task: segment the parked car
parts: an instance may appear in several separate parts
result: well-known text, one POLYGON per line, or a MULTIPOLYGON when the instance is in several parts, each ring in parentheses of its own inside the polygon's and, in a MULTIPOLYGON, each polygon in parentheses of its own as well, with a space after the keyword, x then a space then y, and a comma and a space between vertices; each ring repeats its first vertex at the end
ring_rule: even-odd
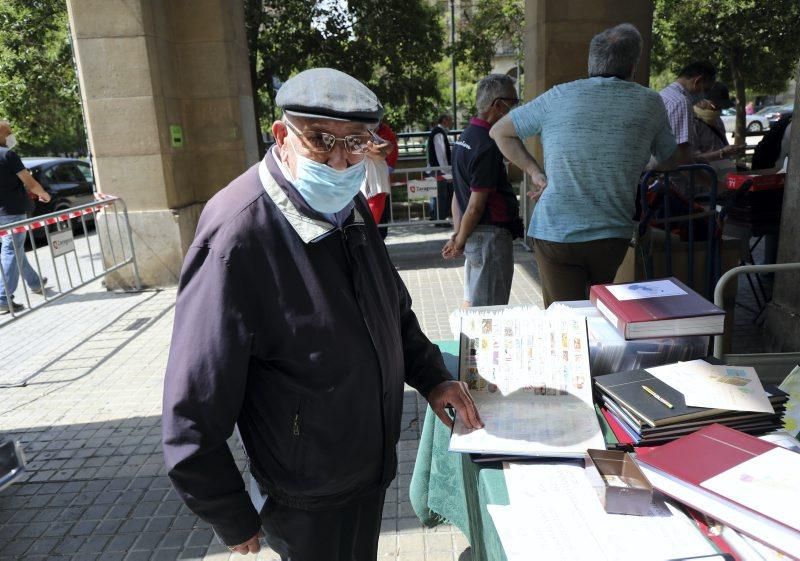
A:
POLYGON ((767 118, 772 126, 781 120, 792 116, 793 114, 794 105, 794 104, 781 106, 776 110, 771 113, 767 118))
MULTIPOLYGON (((746 115, 746 130, 749 132, 760 132, 769 128, 769 120, 763 116, 758 114, 753 114, 751 115, 746 115)), ((726 132, 735 132, 736 111, 732 108, 722 110, 721 118, 725 127, 726 132)))
POLYGON ((770 119, 774 113, 780 110, 781 106, 779 105, 769 105, 759 109, 756 113, 756 115, 760 115, 766 117, 764 118, 770 119))
POLYGON ((51 196, 51 201, 47 203, 36 202, 34 216, 65 210, 78 205, 94 201, 94 180, 90 165, 83 160, 71 158, 22 158, 23 163, 33 176, 51 196))
POLYGON ((25 468, 25 459, 20 445, 16 442, 0 434, 0 491, 12 483, 22 475, 25 468))

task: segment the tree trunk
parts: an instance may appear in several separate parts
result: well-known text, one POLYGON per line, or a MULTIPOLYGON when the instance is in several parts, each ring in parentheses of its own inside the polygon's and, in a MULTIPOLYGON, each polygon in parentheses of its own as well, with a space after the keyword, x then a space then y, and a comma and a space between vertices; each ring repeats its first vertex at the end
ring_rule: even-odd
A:
POLYGON ((245 0, 245 7, 246 33, 247 36, 249 69, 253 98, 258 151, 259 158, 263 157, 265 150, 261 124, 261 120, 263 108, 259 93, 261 85, 258 78, 257 64, 258 56, 258 40, 261 24, 263 17, 263 0, 245 0))
POLYGON ((746 128, 746 87, 739 63, 741 55, 739 48, 733 50, 729 58, 730 69, 733 79, 736 98, 736 116, 734 138, 734 144, 746 144, 745 134, 746 128))

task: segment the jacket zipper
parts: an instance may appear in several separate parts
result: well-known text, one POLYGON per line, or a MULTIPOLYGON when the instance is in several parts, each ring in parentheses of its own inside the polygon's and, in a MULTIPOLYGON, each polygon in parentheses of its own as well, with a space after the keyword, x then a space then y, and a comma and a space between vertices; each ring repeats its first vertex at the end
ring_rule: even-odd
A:
POLYGON ((298 403, 298 407, 295 415, 293 419, 292 434, 296 437, 300 436, 300 407, 298 403))
MULTIPOLYGON (((384 392, 383 374, 380 362, 378 347, 375 342, 375 339, 364 315, 363 310, 360 310, 364 324, 373 347, 378 365, 379 371, 379 393, 378 398, 381 404, 381 410, 383 414, 382 422, 383 428, 383 439, 385 440, 386 436, 385 415, 385 409, 386 405, 383 398, 384 392)), ((352 263, 347 242, 347 234, 346 229, 352 225, 341 227, 343 248, 348 266, 351 284, 355 290, 355 279, 353 273, 352 263)), ((384 441, 383 446, 383 471, 385 471, 386 455, 386 444, 384 441)), ((359 296, 356 293, 356 299, 360 309, 359 296)))

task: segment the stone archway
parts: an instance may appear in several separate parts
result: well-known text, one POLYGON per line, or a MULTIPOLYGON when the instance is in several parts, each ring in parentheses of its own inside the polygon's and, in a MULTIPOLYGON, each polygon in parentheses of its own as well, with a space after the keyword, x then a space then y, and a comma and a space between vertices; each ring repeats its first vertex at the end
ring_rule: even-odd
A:
POLYGON ((134 232, 134 244, 144 285, 153 286, 175 285, 185 251, 192 239, 202 205, 216 192, 258 159, 253 101, 248 65, 242 1, 224 0, 66 0, 97 184, 102 191, 122 197, 127 203, 134 232))

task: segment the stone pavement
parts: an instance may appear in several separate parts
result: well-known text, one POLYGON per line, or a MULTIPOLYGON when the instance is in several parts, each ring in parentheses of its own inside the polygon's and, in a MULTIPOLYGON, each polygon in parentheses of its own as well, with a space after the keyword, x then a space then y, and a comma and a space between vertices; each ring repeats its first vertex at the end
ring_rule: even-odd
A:
MULTIPOLYGON (((21 440, 30 463, 23 479, 0 494, 0 560, 109 560, 238 559, 215 541, 210 528, 188 511, 171 488, 164 471, 160 447, 161 391, 171 332, 175 289, 120 294, 104 291, 98 282, 0 329, 0 432, 21 440)), ((426 403, 412 390, 406 392, 403 414, 403 431, 399 447, 399 475, 387 493, 380 540, 381 561, 457 561, 468 544, 461 533, 449 525, 426 530, 417 522, 408 499, 408 489, 426 403)), ((431 339, 450 339, 447 315, 463 301, 463 270, 460 262, 442 262, 438 253, 448 232, 427 227, 420 231, 393 231, 387 240, 391 255, 410 291, 423 328, 431 339)), ((515 250, 515 273, 511 303, 542 303, 533 256, 519 245, 515 250)), ((753 334, 758 329, 743 316, 737 325, 753 334)), ((276 555, 264 549, 257 559, 274 560, 276 555)), ((243 459, 235 443, 230 442, 239 462, 243 459)))

